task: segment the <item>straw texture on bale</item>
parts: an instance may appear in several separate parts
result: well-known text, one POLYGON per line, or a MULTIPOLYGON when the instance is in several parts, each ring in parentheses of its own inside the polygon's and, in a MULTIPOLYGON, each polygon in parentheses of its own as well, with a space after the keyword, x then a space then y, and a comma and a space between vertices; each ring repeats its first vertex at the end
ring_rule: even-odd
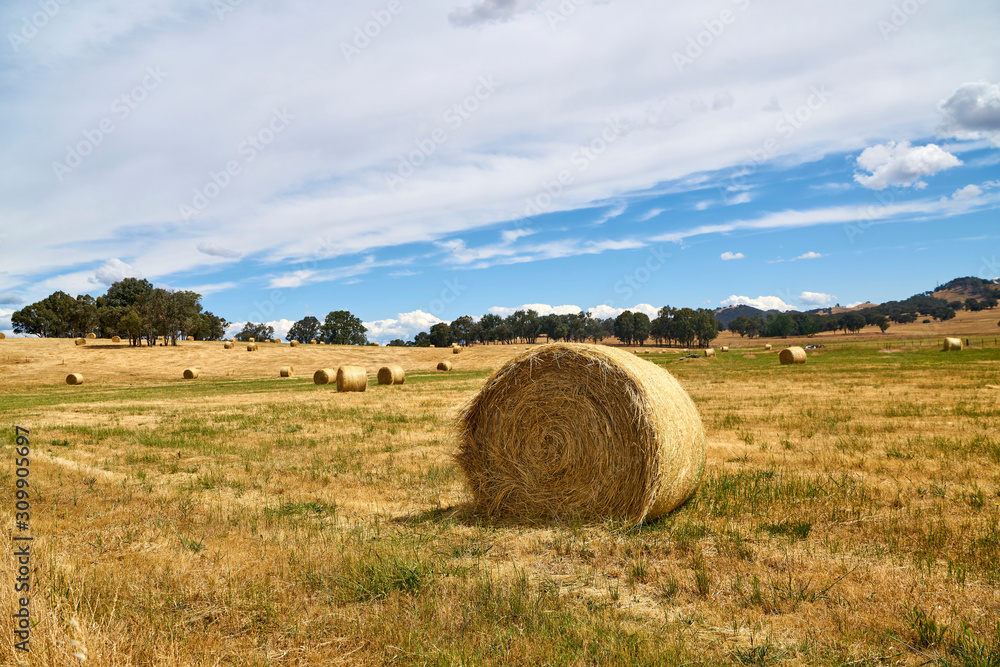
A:
POLYGON ((1 332, 0 333, 0 340, 2 340, 6 338, 5 334, 1 332))
POLYGON ((452 366, 451 362, 443 361, 437 364, 437 371, 448 371, 452 370, 452 366))
POLYGON ((712 357, 716 357, 716 352, 714 348, 707 348, 704 353, 705 358, 712 357))
POLYGON ((234 343, 228 341, 224 343, 224 349, 233 349, 234 347, 234 343))
POLYGON ((316 339, 312 339, 309 343, 314 345, 317 344, 317 340, 316 339))
POLYGON ((251 343, 252 343, 256 342, 254 337, 250 337, 249 339, 248 337, 248 342, 251 343))
POLYGON ((720 351, 723 353, 728 353, 729 351, 729 347, 727 346, 721 346, 720 351))
POLYGON ((286 367, 281 367, 279 373, 280 377, 287 378, 292 377, 294 373, 294 369, 291 365, 286 367))
POLYGON ((337 371, 336 378, 337 392, 365 392, 368 384, 368 376, 365 368, 358 366, 340 366, 337 371))
POLYGON ((77 346, 86 345, 86 341, 87 342, 85 338, 78 338, 74 341, 77 346))
POLYGON ((112 337, 112 343, 120 343, 121 341, 121 337, 116 335, 112 337))
POLYGON ((706 447, 703 425, 691 398, 669 372, 628 352, 604 346, 559 343, 543 345, 515 357, 492 374, 478 394, 462 408, 458 421, 459 450, 456 456, 476 502, 488 515, 521 518, 589 519, 614 518, 638 522, 656 519, 678 507, 696 491, 704 470, 706 447))
POLYGON ((192 342, 196 339, 192 336, 187 336, 185 341, 192 342))
POLYGON ((313 374, 314 384, 321 385, 329 384, 336 376, 335 370, 330 369, 319 369, 313 374))
POLYGON ((963 351, 963 341, 959 338, 953 338, 949 337, 944 339, 944 344, 943 351, 963 351))
POLYGON ((782 365, 803 364, 807 362, 807 353, 802 347, 794 346, 782 350, 779 354, 779 360, 782 365))
POLYGON ((183 375, 184 379, 195 379, 199 377, 200 373, 199 369, 195 368, 184 369, 183 375))
POLYGON ((70 373, 66 378, 66 383, 69 385, 77 385, 82 384, 84 380, 82 374, 76 373, 70 373))
POLYGON ((253 351, 257 351, 259 346, 255 343, 250 342, 247 346, 247 351, 251 352, 253 351))
POLYGON ((85 337, 89 340, 95 340, 96 338, 96 334, 92 333, 88 333, 85 337))
POLYGON ((289 343, 291 347, 296 347, 300 344, 299 341, 295 340, 293 340, 289 343))
POLYGON ((390 366, 385 366, 380 368, 377 374, 378 383, 381 385, 404 384, 405 380, 405 373, 403 367, 395 364, 390 366))
POLYGON ((462 351, 461 347, 453 347, 452 350, 453 354, 458 354, 462 352, 462 351))

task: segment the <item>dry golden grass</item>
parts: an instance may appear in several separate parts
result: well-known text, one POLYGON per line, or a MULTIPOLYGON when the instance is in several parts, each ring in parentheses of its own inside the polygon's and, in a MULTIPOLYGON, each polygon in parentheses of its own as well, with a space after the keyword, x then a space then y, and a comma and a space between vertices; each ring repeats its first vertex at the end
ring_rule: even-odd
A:
MULTIPOLYGON (((697 404, 709 436, 706 480, 691 502, 652 525, 491 523, 473 512, 453 457, 455 411, 518 346, 466 347, 459 370, 435 373, 440 351, 425 349, 266 346, 251 354, 209 342, 151 348, 7 338, 0 349, 5 457, 13 460, 13 423, 32 429, 33 596, 32 665, 78 665, 85 650, 86 665, 575 664, 665 664, 918 665, 937 655, 941 664, 987 664, 1000 653, 1000 437, 1000 349, 975 343, 960 353, 939 352, 942 337, 968 331, 944 325, 919 342, 910 336, 818 337, 827 346, 802 366, 783 366, 755 340, 753 353, 677 362, 678 350, 646 356, 673 372, 697 404), (322 368, 347 364, 371 368, 398 363, 407 371, 407 383, 339 394, 306 378, 274 378, 274 367, 322 368), (183 382, 177 368, 201 368, 200 382, 183 382), (79 388, 63 384, 70 369, 88 378, 79 388)), ((13 614, 12 553, 7 548, 0 583, 0 615, 13 614)), ((14 508, 13 468, 0 470, 0 504, 14 508)), ((0 642, 0 664, 16 664, 9 631, 0 642)), ((13 514, 7 509, 8 536, 14 533, 13 514)))

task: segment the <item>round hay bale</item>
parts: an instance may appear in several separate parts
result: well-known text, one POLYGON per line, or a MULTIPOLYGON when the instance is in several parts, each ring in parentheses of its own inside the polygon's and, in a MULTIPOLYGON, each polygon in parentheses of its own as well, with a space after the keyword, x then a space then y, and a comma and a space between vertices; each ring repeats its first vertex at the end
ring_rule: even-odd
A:
POLYGON ((711 348, 707 348, 704 352, 704 356, 707 358, 712 358, 716 357, 716 353, 715 349, 711 348))
POLYGON ((112 343, 119 343, 122 341, 121 340, 120 336, 116 335, 111 338, 112 343))
POLYGON ((249 343, 247 346, 247 351, 250 352, 257 351, 259 346, 255 343, 249 343))
POLYGON ((310 344, 314 345, 317 344, 317 340, 316 339, 312 339, 311 341, 310 339, 310 344))
POLYGON ((451 362, 443 361, 438 363, 436 367, 438 371, 448 371, 452 370, 452 366, 451 362))
POLYGON ((0 333, 0 340, 2 340, 6 338, 5 334, 1 332, 0 333))
POLYGON ((196 339, 192 336, 187 336, 185 341, 192 342, 196 339))
POLYGON ((362 392, 366 391, 368 383, 368 376, 365 368, 357 366, 342 366, 338 368, 336 376, 336 383, 338 392, 362 392))
POLYGON ((291 340, 289 343, 291 347, 295 347, 299 346, 300 342, 296 340, 291 340))
POLYGON ((96 334, 92 333, 88 333, 86 336, 87 340, 95 340, 96 338, 96 334))
POLYGON ((515 357, 494 372, 477 395, 461 409, 458 421, 459 450, 456 456, 476 503, 491 516, 569 519, 615 518, 638 522, 654 520, 678 507, 696 491, 705 468, 706 444, 702 422, 690 397, 669 372, 624 350, 604 346, 558 343, 544 345, 515 357))
POLYGON ((85 338, 77 338, 75 341, 75 345, 79 346, 86 345, 87 341, 85 338))
POLYGON ((721 345, 720 350, 722 353, 728 353, 729 351, 729 347, 727 346, 722 346, 721 345))
POLYGON ((199 377, 200 373, 199 369, 195 368, 184 369, 183 375, 184 379, 190 380, 195 379, 199 377))
POLYGON ((234 347, 234 343, 227 341, 224 344, 224 349, 233 349, 234 347))
POLYGON ((462 352, 462 349, 463 348, 455 346, 457 347, 453 347, 452 350, 453 354, 458 354, 462 352))
POLYGON ((944 339, 943 351, 963 351, 963 341, 959 338, 955 338, 949 337, 944 339))
POLYGON ((783 365, 804 364, 807 360, 807 353, 802 347, 794 346, 782 350, 779 354, 780 363, 783 365))
POLYGON ((294 368, 291 366, 281 367, 279 373, 280 377, 289 378, 293 376, 294 372, 294 368))
POLYGON ((66 384, 71 385, 78 385, 82 384, 84 380, 82 374, 76 373, 72 373, 66 376, 66 384))
POLYGON ((437 347, 433 344, 429 345, 430 348, 434 348, 437 347))
POLYGON ((254 343, 256 342, 254 337, 249 337, 248 340, 249 343, 254 343))
POLYGON ((768 351, 772 350, 772 345, 770 344, 765 344, 765 350, 768 351))
POLYGON ((320 369, 315 372, 313 378, 316 385, 325 385, 330 383, 336 376, 335 370, 328 369, 320 369))
POLYGON ((378 383, 381 385, 404 384, 405 380, 405 373, 403 367, 395 364, 390 366, 385 366, 380 368, 377 374, 378 383))

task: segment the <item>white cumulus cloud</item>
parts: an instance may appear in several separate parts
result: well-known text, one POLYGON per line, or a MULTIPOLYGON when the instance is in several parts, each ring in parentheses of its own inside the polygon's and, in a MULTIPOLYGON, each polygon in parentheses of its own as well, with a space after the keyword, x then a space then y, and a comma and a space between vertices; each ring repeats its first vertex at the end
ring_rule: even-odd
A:
POLYGON ((800 304, 819 307, 828 305, 836 300, 836 296, 828 294, 804 291, 799 297, 800 304))
POLYGON ((142 278, 141 274, 130 265, 116 258, 108 260, 103 266, 96 270, 94 276, 88 280, 93 284, 97 284, 109 286, 115 282, 122 280, 127 277, 131 277, 142 278))
POLYGON ((980 196, 984 190, 975 184, 970 184, 956 191, 952 196, 952 200, 962 200, 971 199, 980 196))
POLYGON ((855 180, 865 187, 876 190, 881 190, 893 185, 922 188, 926 185, 920 178, 963 164, 958 158, 935 144, 928 144, 924 146, 913 146, 907 141, 897 143, 891 141, 886 144, 880 144, 866 148, 857 159, 857 165, 870 174, 855 173, 855 180))
POLYGON ((541 316, 552 314, 562 315, 583 312, 580 307, 573 305, 552 306, 547 304, 533 303, 535 304, 527 304, 517 307, 509 307, 495 306, 488 309, 489 312, 504 317, 511 315, 517 311, 521 311, 534 310, 541 316))
POLYGON ((810 251, 799 256, 793 259, 797 260, 812 259, 816 259, 824 256, 820 253, 810 251))
POLYGON ((745 257, 743 253, 735 253, 728 251, 726 251, 720 256, 723 261, 729 261, 733 260, 742 259, 745 257))
POLYGON ((957 138, 972 139, 985 135, 1000 147, 1000 84, 978 81, 961 85, 948 99, 941 102, 939 107, 944 117, 944 126, 942 131, 957 138))
POLYGON ((651 320, 657 317, 659 309, 649 304, 638 304, 630 308, 618 308, 602 304, 588 309, 588 313, 595 319, 600 319, 615 318, 626 310, 628 310, 634 313, 641 312, 647 315, 651 320))
POLYGON ((772 310, 787 311, 796 309, 794 307, 786 303, 780 298, 776 296, 759 296, 755 298, 733 295, 721 302, 722 306, 748 305, 763 310, 772 310))
POLYGON ((432 325, 445 321, 433 315, 420 310, 416 310, 408 313, 399 313, 397 317, 362 323, 367 329, 366 335, 369 340, 385 343, 397 338, 405 340, 410 340, 418 333, 422 331, 429 331, 432 325))

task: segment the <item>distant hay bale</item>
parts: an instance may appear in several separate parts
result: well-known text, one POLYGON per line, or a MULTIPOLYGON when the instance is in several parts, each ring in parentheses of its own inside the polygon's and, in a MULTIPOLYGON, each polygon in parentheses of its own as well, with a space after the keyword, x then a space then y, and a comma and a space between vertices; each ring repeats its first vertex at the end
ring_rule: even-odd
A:
POLYGON ((438 363, 436 367, 438 371, 448 371, 452 370, 452 366, 451 362, 443 361, 438 363))
POLYGON ((120 336, 116 335, 111 338, 112 343, 119 343, 122 341, 121 340, 120 336))
POLYGON ((185 341, 192 342, 196 339, 192 336, 187 336, 185 341))
POLYGON ((452 350, 453 354, 458 354, 462 352, 462 349, 463 348, 455 346, 457 347, 453 347, 452 350))
POLYGON ((802 347, 796 346, 783 349, 779 354, 780 363, 783 365, 804 364, 807 360, 807 353, 802 347))
POLYGON ((330 383, 336 376, 336 372, 332 369, 320 369, 315 372, 313 378, 316 385, 325 385, 330 383))
POLYGON ((959 338, 955 338, 949 337, 944 339, 944 344, 943 351, 963 351, 963 341, 959 338))
POLYGON ((336 376, 336 383, 338 392, 363 392, 367 390, 368 378, 365 367, 353 366, 342 366, 338 368, 336 376))
POLYGON ((604 346, 559 343, 543 345, 515 357, 494 372, 477 395, 461 409, 457 425, 459 444, 456 459, 464 472, 474 500, 488 515, 567 520, 614 518, 640 523, 661 517, 684 503, 697 489, 704 471, 706 443, 702 422, 691 399, 669 372, 624 350, 604 346))
POLYGON ((257 351, 258 349, 258 344, 254 343, 249 343, 247 346, 247 351, 250 352, 257 351))
POLYGON ((280 377, 285 378, 289 378, 293 376, 294 370, 292 366, 281 367, 279 373, 280 377))
POLYGON ((81 385, 84 381, 82 374, 76 373, 72 373, 66 376, 66 384, 71 385, 81 385))
POLYGON ((254 337, 250 337, 249 339, 248 337, 248 342, 250 343, 254 343, 256 342, 254 337))
POLYGON ((0 333, 0 340, 2 340, 6 338, 5 334, 1 332, 0 333))
POLYGON ((87 341, 85 338, 77 338, 74 343, 78 346, 86 345, 87 341))
POLYGON ((711 348, 707 348, 704 352, 704 356, 707 358, 711 357, 712 358, 716 357, 716 353, 715 349, 711 348))
POLYGON ((765 344, 765 350, 768 351, 772 350, 772 345, 770 344, 765 344))
POLYGON ((729 347, 727 346, 722 346, 721 345, 720 350, 722 353, 728 353, 729 351, 729 347))
POLYGON ((433 344, 429 345, 430 348, 434 348, 437 347, 433 344))
POLYGON ((184 379, 190 380, 195 379, 199 377, 200 373, 199 369, 195 368, 184 369, 183 375, 184 379))
POLYGON ((224 344, 224 349, 233 349, 234 347, 234 343, 227 341, 224 344))
POLYGON ((395 364, 390 366, 385 366, 380 368, 377 375, 378 383, 381 385, 404 384, 405 380, 405 373, 403 367, 395 364))
POLYGON ((291 347, 297 347, 300 343, 299 341, 295 340, 291 340, 289 344, 290 344, 291 347))
POLYGON ((96 334, 92 333, 88 333, 85 337, 89 340, 95 340, 96 338, 96 334))
POLYGON ((312 339, 309 343, 314 345, 317 344, 317 340, 316 339, 312 339))

